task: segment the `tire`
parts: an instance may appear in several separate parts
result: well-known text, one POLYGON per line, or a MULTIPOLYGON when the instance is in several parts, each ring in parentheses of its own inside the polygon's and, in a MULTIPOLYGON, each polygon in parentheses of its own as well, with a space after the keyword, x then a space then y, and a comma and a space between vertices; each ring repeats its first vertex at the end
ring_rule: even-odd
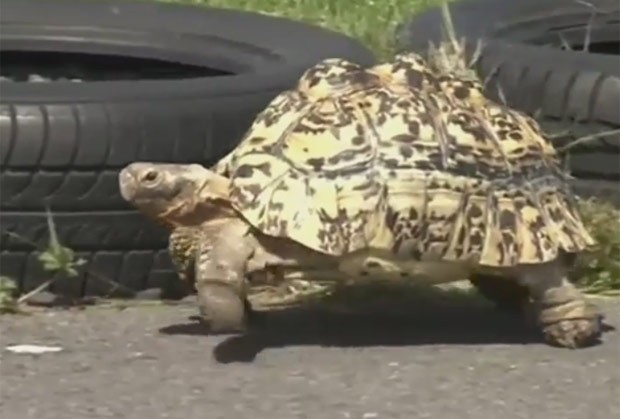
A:
MULTIPOLYGON (((591 44, 614 43, 620 46, 620 3, 616 0, 591 0, 597 12, 592 18, 592 10, 582 3, 562 0, 523 0, 519 1, 489 0, 466 0, 451 4, 450 9, 457 35, 467 39, 470 58, 477 40, 482 40, 483 49, 476 67, 483 80, 488 80, 487 92, 494 100, 501 100, 500 90, 509 105, 536 117, 546 133, 564 133, 554 140, 556 145, 561 146, 583 136, 604 133, 620 128, 620 68, 618 55, 566 50, 560 50, 564 38, 569 45, 579 45, 585 39, 588 23, 592 19, 590 34, 591 44)), ((602 190, 614 190, 612 202, 620 202, 620 133, 605 135, 570 150, 568 164, 571 173, 580 180, 579 192, 586 195, 601 195, 601 183, 608 183, 602 190), (591 188, 583 185, 592 181, 591 188)), ((400 49, 426 53, 429 42, 438 43, 442 38, 442 24, 440 8, 433 8, 400 25, 395 34, 400 49)))
POLYGON ((40 83, 1 82, 0 117, 0 263, 2 274, 18 279, 21 292, 28 291, 47 278, 40 270, 35 246, 44 247, 48 239, 46 204, 51 210, 61 243, 88 259, 78 281, 60 281, 54 290, 76 296, 101 293, 101 281, 92 279, 91 268, 104 269, 106 276, 137 291, 177 279, 164 252, 168 240, 165 232, 132 209, 120 196, 117 177, 119 169, 136 160, 203 163, 208 166, 232 149, 256 116, 280 91, 292 87, 304 70, 323 58, 342 57, 366 66, 376 62, 371 52, 353 39, 337 33, 290 20, 231 10, 164 4, 159 2, 58 0, 3 0, 0 24, 1 50, 98 54, 164 61, 220 70, 229 73, 215 77, 155 78, 135 80, 55 81, 40 83), (14 238, 12 231, 27 241, 14 238))

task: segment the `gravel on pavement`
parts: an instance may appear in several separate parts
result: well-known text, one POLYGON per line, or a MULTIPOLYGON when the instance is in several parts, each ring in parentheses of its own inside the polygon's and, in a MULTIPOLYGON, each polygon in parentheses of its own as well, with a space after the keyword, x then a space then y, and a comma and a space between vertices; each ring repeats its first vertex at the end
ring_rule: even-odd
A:
MULTIPOLYGON (((244 418, 261 419, 329 418, 338 419, 430 418, 445 419, 610 419, 620 417, 620 338, 617 330, 606 332, 600 345, 578 350, 554 348, 541 343, 538 334, 519 317, 500 313, 487 305, 462 302, 447 309, 412 307, 410 315, 391 316, 312 313, 297 311, 267 313, 258 318, 261 332, 244 337, 209 336, 204 326, 191 319, 197 310, 190 305, 154 305, 123 308, 103 307, 80 310, 48 310, 28 316, 1 316, 0 417, 8 419, 165 418, 194 419, 244 418), (29 344, 60 346, 62 351, 39 355, 16 354, 5 350, 6 345, 29 344)), ((605 310, 610 329, 620 325, 620 299, 596 301, 605 310)))

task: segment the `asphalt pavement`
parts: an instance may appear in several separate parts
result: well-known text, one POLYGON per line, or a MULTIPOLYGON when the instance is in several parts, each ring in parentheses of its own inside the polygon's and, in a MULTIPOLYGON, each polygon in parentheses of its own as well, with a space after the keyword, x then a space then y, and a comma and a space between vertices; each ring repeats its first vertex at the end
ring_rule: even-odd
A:
MULTIPOLYGON (((28 316, 1 316, 0 415, 2 419, 172 418, 185 419, 293 419, 297 418, 336 419, 430 418, 445 419, 610 419, 620 417, 620 332, 608 330, 599 346, 576 350, 549 347, 540 341, 538 334, 518 317, 500 313, 485 304, 462 302, 449 307, 412 308, 408 315, 394 316, 313 313, 295 311, 271 313, 258 318, 260 331, 247 337, 209 336, 204 326, 189 318, 196 313, 192 306, 150 306, 41 312, 28 316), (58 345, 62 351, 38 355, 16 354, 3 348, 16 344, 58 345)), ((604 308, 610 328, 620 327, 620 300, 596 301, 604 308)))

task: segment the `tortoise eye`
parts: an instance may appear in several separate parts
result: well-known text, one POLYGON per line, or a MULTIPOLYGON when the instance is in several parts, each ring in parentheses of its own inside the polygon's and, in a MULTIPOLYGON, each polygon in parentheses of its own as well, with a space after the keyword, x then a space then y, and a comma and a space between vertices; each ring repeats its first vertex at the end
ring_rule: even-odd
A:
POLYGON ((142 181, 148 182, 152 182, 158 179, 158 174, 157 172, 153 170, 148 170, 142 177, 142 181))

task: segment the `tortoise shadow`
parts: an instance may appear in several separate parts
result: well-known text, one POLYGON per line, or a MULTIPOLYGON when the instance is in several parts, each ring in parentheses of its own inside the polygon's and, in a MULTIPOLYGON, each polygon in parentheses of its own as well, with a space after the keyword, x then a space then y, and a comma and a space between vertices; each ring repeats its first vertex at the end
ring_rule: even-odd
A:
MULTIPOLYGON (((251 362, 264 349, 309 345, 348 347, 398 346, 454 344, 467 345, 502 344, 538 344, 543 342, 538 329, 520 313, 501 311, 478 298, 463 298, 448 305, 426 307, 415 302, 396 315, 384 310, 349 312, 332 312, 313 307, 305 307, 253 313, 250 319, 250 331, 242 335, 229 335, 216 345, 213 352, 215 359, 220 363, 241 362, 251 362)), ((188 323, 171 325, 160 329, 160 333, 170 335, 213 335, 205 323, 195 319, 188 323)))
MULTIPOLYGON (((364 309, 346 312, 329 311, 319 305, 251 313, 249 331, 244 334, 226 336, 213 350, 214 359, 220 363, 241 362, 252 362, 259 353, 266 349, 313 345, 339 347, 403 346, 454 344, 461 345, 509 344, 525 345, 530 344, 542 344, 543 340, 538 328, 521 313, 500 310, 478 295, 462 295, 440 294, 445 297, 433 300, 409 299, 400 302, 397 315, 393 305, 388 303, 370 310, 364 309)), ((170 335, 194 335, 215 336, 209 330, 208 325, 196 317, 191 322, 172 325, 159 329, 160 333, 170 335)), ((603 332, 616 329, 603 322, 603 332)))

